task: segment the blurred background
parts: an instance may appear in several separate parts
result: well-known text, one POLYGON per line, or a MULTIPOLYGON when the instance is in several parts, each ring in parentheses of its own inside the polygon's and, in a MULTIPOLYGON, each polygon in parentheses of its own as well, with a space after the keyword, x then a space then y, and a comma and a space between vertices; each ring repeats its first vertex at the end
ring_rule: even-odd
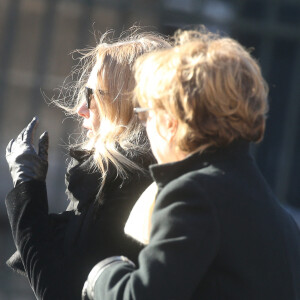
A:
POLYGON ((147 26, 147 30, 154 30, 166 34, 172 34, 176 29, 195 24, 205 24, 210 30, 223 32, 236 39, 248 48, 253 48, 252 52, 262 66, 263 73, 270 87, 270 110, 265 138, 259 146, 253 147, 253 153, 256 157, 261 170, 282 204, 300 224, 300 161, 298 153, 300 147, 300 0, 129 0, 0 0, 0 187, 0 300, 30 300, 35 299, 26 279, 9 270, 5 263, 6 259, 15 251, 8 223, 4 202, 5 196, 13 187, 5 159, 5 148, 10 139, 14 138, 35 114, 40 118, 39 134, 48 129, 50 136, 49 172, 47 180, 50 212, 59 212, 67 206, 64 181, 67 153, 65 146, 72 132, 76 131, 76 124, 65 117, 59 109, 48 105, 42 96, 42 92, 51 98, 57 91, 75 63, 70 54, 72 50, 96 45, 95 37, 109 29, 114 29, 117 36, 122 30, 127 29, 133 24, 147 26))

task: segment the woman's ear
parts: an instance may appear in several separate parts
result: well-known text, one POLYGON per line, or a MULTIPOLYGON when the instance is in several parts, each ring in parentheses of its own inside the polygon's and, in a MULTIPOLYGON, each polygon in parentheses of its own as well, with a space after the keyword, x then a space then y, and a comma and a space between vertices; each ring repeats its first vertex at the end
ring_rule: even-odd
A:
POLYGON ((178 121, 174 119, 168 114, 165 112, 159 111, 156 115, 156 126, 158 134, 168 143, 172 142, 173 138, 174 138, 177 131, 178 123, 178 121))
POLYGON ((169 143, 173 140, 176 134, 178 126, 178 120, 175 119, 170 116, 169 114, 165 113, 165 117, 164 115, 165 120, 166 136, 166 138, 169 143))

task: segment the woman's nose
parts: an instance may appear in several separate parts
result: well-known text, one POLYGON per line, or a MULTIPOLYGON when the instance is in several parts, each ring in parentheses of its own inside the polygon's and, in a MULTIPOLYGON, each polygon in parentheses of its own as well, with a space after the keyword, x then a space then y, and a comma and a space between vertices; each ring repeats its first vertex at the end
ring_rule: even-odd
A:
POLYGON ((89 110, 85 102, 82 102, 78 108, 77 110, 77 114, 80 116, 85 118, 89 118, 89 110))

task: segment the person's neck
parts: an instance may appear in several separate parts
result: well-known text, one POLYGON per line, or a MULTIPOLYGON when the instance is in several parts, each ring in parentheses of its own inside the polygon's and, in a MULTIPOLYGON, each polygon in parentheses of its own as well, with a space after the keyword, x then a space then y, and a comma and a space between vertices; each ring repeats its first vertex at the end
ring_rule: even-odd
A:
POLYGON ((173 153, 169 153, 169 155, 165 158, 162 160, 158 160, 158 163, 161 164, 170 163, 182 160, 186 158, 190 153, 184 152, 180 150, 175 150, 171 152, 173 153))

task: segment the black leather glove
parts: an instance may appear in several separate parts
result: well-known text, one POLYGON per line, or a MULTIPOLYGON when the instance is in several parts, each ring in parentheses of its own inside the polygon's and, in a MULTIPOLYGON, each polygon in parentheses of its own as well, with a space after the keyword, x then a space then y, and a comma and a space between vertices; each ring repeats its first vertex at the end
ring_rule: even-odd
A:
POLYGON ((38 124, 38 120, 35 116, 25 129, 23 129, 15 141, 13 138, 9 143, 6 149, 6 159, 8 163, 10 172, 13 180, 14 187, 19 184, 28 181, 33 180, 45 181, 47 173, 48 167, 48 153, 49 139, 48 134, 49 133, 45 132, 40 136, 39 141, 38 153, 37 154, 33 146, 33 142, 34 132, 38 124))

